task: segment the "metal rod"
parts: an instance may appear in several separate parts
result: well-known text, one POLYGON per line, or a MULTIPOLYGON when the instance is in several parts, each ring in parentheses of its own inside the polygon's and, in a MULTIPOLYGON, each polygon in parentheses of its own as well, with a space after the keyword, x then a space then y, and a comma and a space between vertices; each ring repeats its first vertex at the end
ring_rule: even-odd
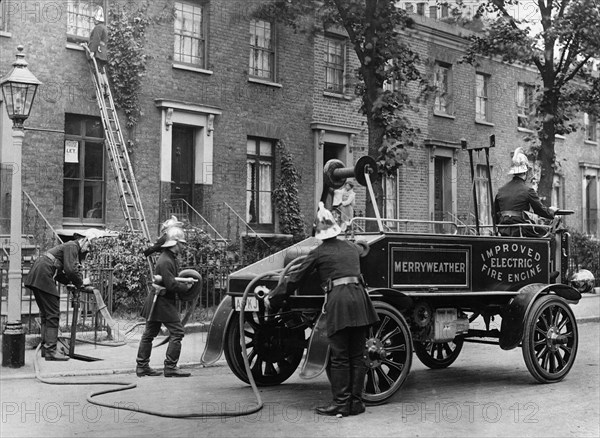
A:
POLYGON ((71 327, 71 332, 69 350, 69 357, 73 357, 76 339, 76 326, 78 317, 79 307, 79 299, 80 299, 78 290, 75 292, 71 292, 72 296, 73 311, 71 327))
POLYGON ((369 173, 365 172, 365 178, 370 196, 373 206, 377 221, 380 233, 384 233, 382 220, 379 211, 377 203, 372 186, 369 173))
POLYGON ((334 169, 332 172, 333 176, 337 179, 341 179, 354 177, 355 175, 355 171, 354 167, 345 167, 347 168, 342 168, 334 169))
POLYGON ((476 229, 477 235, 480 235, 480 230, 479 215, 477 199, 477 191, 475 181, 475 174, 474 169, 472 149, 468 149, 470 162, 471 177, 473 188, 474 208, 476 224, 476 229))
POLYGON ((491 175, 489 160, 489 149, 486 148, 485 151, 486 162, 487 172, 488 186, 489 196, 491 207, 492 219, 493 231, 494 235, 497 235, 496 213, 495 208, 495 204, 493 194, 491 175))
POLYGON ((49 132, 63 134, 66 132, 63 130, 54 129, 40 128, 25 127, 24 130, 26 131, 30 131, 49 132))
POLYGON ((475 343, 485 344, 494 345, 499 345, 499 342, 491 341, 480 340, 468 339, 464 339, 464 342, 475 343))

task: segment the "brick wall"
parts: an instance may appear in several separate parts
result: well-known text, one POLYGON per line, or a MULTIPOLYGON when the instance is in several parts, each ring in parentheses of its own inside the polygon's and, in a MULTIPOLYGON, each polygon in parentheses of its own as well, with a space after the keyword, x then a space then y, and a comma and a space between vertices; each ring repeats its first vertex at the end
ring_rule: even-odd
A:
MULTIPOLYGON (((158 227, 160 202, 169 194, 169 188, 159 183, 161 110, 155 106, 155 99, 164 98, 220 108, 223 113, 214 120, 214 184, 195 188, 200 201, 196 207, 202 213, 211 206, 226 200, 242 217, 245 209, 246 137, 253 135, 285 140, 302 177, 301 206, 308 225, 313 220, 314 184, 322 170, 315 168, 314 144, 311 121, 364 129, 354 138, 355 160, 368 150, 364 117, 359 113, 360 100, 353 95, 353 71, 359 64, 350 46, 347 51, 349 61, 347 99, 324 95, 324 35, 294 32, 286 28, 276 28, 278 50, 276 87, 248 82, 248 43, 250 2, 220 0, 210 2, 208 74, 172 68, 173 23, 152 26, 148 33, 147 50, 150 58, 141 96, 142 114, 138 125, 125 136, 134 141, 131 155, 146 214, 153 230, 158 227)), ((29 3, 30 11, 9 16, 9 33, 0 35, 0 73, 5 74, 13 60, 16 46, 23 43, 31 71, 43 82, 27 126, 38 130, 27 130, 23 151, 23 185, 55 228, 62 228, 64 123, 65 113, 99 116, 95 101, 91 100, 92 88, 87 64, 82 51, 66 43, 66 14, 64 2, 41 1, 29 3), (44 6, 57 5, 63 9, 51 16, 44 6)), ((422 27, 408 36, 411 45, 425 61, 420 67, 425 76, 435 59, 451 63, 453 70, 454 119, 443 118, 433 115, 432 101, 417 104, 418 112, 405 112, 413 125, 421 129, 420 140, 431 138, 455 142, 463 138, 471 145, 486 145, 490 134, 496 135, 496 148, 490 151, 494 190, 506 181, 511 152, 523 142, 525 134, 516 128, 516 82, 536 81, 535 71, 482 59, 478 67, 457 63, 462 53, 457 49, 460 36, 451 26, 433 23, 438 35, 444 32, 450 37, 445 43, 422 27), (477 71, 490 74, 491 126, 475 123, 475 75, 477 71)), ((582 194, 580 161, 600 163, 600 146, 583 142, 583 132, 557 141, 556 151, 565 179, 565 206, 578 212, 567 220, 570 225, 581 227, 582 194)), ((424 146, 410 148, 408 161, 400 169, 400 216, 415 219, 429 219, 429 149, 424 146)), ((458 152, 458 212, 472 210, 470 171, 467 153, 458 152)), ((107 166, 107 227, 116 228, 124 225, 111 172, 107 166)), ((357 186, 358 200, 356 210, 364 210, 365 190, 357 186)), ((151 13, 161 12, 166 2, 151 2, 151 13)), ((484 154, 475 154, 475 163, 485 163, 484 154)), ((410 85, 413 98, 418 96, 418 86, 410 85)), ((423 18, 418 22, 427 26, 427 20, 423 18)))

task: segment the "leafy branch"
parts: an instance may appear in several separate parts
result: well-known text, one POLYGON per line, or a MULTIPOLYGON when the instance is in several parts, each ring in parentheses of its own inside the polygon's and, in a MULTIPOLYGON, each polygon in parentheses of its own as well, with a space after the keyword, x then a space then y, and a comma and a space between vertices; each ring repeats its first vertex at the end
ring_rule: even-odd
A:
POLYGON ((174 21, 174 9, 163 9, 158 15, 150 16, 148 12, 151 1, 147 0, 134 10, 129 10, 120 6, 116 3, 112 4, 108 12, 109 20, 108 29, 109 33, 108 48, 110 56, 108 68, 116 106, 124 111, 127 119, 127 127, 133 127, 137 122, 141 112, 139 97, 142 81, 146 73, 147 62, 149 57, 145 51, 146 35, 147 29, 150 25, 174 21))

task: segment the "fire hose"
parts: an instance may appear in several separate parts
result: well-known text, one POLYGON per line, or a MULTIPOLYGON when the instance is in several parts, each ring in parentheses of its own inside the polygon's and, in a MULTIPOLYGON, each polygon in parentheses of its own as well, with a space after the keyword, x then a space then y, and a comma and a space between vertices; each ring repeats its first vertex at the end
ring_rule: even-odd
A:
MULTIPOLYGON (((117 387, 104 390, 91 392, 86 398, 89 403, 103 407, 142 413, 150 415, 171 418, 184 418, 231 417, 249 415, 259 411, 264 405, 253 376, 249 361, 244 338, 245 312, 240 310, 239 315, 239 325, 241 352, 248 379, 251 386, 257 402, 256 406, 236 412, 208 412, 183 414, 167 413, 161 411, 139 408, 135 408, 124 405, 104 403, 95 399, 95 397, 106 394, 124 391, 137 388, 137 384, 132 382, 118 381, 106 381, 74 382, 62 380, 50 380, 40 375, 38 360, 41 344, 37 346, 34 362, 34 369, 37 380, 43 383, 57 385, 117 385, 117 387)), ((245 305, 249 294, 256 282, 265 277, 279 275, 279 284, 283 281, 285 275, 290 269, 302 257, 295 258, 284 270, 271 271, 256 276, 245 288, 241 301, 241 309, 245 309, 245 305)))

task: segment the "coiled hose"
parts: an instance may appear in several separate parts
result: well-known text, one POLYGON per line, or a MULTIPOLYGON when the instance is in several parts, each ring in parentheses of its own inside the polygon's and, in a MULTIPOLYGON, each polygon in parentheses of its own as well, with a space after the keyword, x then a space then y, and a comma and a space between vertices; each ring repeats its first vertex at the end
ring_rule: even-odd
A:
MULTIPOLYGON (((36 378, 43 383, 57 385, 117 385, 117 387, 104 390, 91 392, 86 398, 89 403, 103 407, 142 413, 150 415, 168 418, 183 418, 231 417, 249 415, 259 411, 263 408, 264 404, 261 398, 251 370, 245 344, 244 334, 245 316, 245 311, 240 311, 239 320, 241 352, 249 382, 251 386, 257 402, 256 406, 236 412, 217 412, 180 414, 172 413, 167 413, 160 411, 106 403, 94 399, 101 395, 133 389, 137 387, 137 384, 132 382, 107 381, 73 382, 62 380, 50 380, 40 375, 38 360, 41 344, 37 346, 34 367, 36 378)), ((302 256, 293 260, 285 269, 267 272, 256 276, 246 287, 241 300, 241 309, 244 309, 248 295, 257 281, 265 277, 279 275, 279 279, 278 284, 280 284, 287 273, 296 262, 306 256, 302 256)))

